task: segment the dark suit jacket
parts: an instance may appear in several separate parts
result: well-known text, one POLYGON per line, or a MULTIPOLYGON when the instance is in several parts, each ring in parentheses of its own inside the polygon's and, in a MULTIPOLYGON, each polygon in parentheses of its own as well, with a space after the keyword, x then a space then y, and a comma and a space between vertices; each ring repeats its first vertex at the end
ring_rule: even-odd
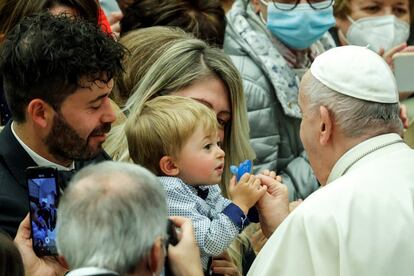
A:
POLYGON ((11 116, 11 113, 8 107, 6 100, 4 91, 3 86, 2 76, 0 74, 0 125, 6 125, 9 120, 11 116))
MULTIPOLYGON (((0 133, 0 229, 6 232, 14 238, 20 223, 29 211, 28 192, 25 176, 25 169, 30 166, 37 166, 37 165, 15 138, 11 130, 11 120, 0 133)), ((79 161, 75 162, 75 169, 77 170, 89 164, 111 159, 104 151, 94 159, 87 161, 79 161)))

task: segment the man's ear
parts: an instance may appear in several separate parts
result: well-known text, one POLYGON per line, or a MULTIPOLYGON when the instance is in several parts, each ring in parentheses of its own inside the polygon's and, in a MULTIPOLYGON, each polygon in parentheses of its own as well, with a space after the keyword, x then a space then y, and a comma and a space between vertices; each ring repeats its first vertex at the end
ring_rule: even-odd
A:
POLYGON ((334 124, 333 118, 328 109, 324 106, 320 106, 319 109, 320 120, 319 133, 320 133, 319 137, 319 141, 321 145, 326 145, 329 141, 333 133, 333 122, 334 124))
POLYGON ((164 156, 160 159, 159 164, 160 168, 163 173, 168 176, 177 176, 179 173, 180 172, 173 159, 171 156, 164 156))
POLYGON ((147 259, 147 268, 154 274, 158 275, 161 271, 163 266, 164 266, 165 256, 166 256, 164 246, 161 239, 159 237, 155 242, 152 247, 149 255, 147 259))
POLYGON ((55 113, 52 107, 44 101, 40 99, 32 99, 34 100, 30 101, 26 109, 28 119, 30 118, 32 122, 38 126, 38 127, 45 128, 53 121, 54 113, 55 113))

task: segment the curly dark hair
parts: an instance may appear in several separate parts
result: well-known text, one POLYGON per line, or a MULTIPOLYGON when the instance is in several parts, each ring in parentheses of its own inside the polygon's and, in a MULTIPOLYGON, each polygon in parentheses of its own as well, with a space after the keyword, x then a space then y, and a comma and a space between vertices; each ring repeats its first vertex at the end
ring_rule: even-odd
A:
POLYGON ((3 76, 6 98, 15 121, 20 122, 25 122, 25 108, 32 99, 39 98, 51 105, 54 109, 59 110, 63 101, 78 88, 82 87, 81 80, 86 78, 91 81, 108 81, 118 74, 123 71, 122 60, 126 50, 109 35, 102 32, 98 26, 83 20, 64 15, 54 16, 47 13, 42 13, 23 19, 8 35, 2 46, 0 53, 0 72, 3 76))
POLYGON ((121 21, 121 35, 129 31, 136 29, 155 26, 165 26, 178 27, 189 33, 193 33, 194 36, 212 45, 222 48, 224 41, 224 36, 226 24, 224 11, 219 0, 152 0, 136 0, 128 6, 121 21))

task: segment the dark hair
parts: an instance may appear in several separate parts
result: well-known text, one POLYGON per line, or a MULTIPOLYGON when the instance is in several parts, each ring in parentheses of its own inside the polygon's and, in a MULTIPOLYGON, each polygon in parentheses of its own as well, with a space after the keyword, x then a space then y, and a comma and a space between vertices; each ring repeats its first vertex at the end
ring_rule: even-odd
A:
POLYGON ((24 269, 22 258, 17 248, 10 237, 4 232, 0 231, 0 276, 7 276, 11 275, 16 276, 25 276, 24 269))
POLYGON ((226 24, 224 11, 219 0, 163 0, 135 0, 126 10, 124 16, 121 21, 121 35, 129 31, 136 29, 155 26, 165 26, 178 27, 189 33, 193 33, 195 37, 205 41, 208 43, 222 48, 224 40, 224 36, 226 24))
POLYGON ((80 80, 86 78, 91 81, 100 80, 106 82, 122 71, 122 59, 126 50, 108 34, 103 33, 98 26, 80 19, 67 17, 66 15, 55 16, 44 13, 25 18, 7 35, 0 52, 0 72, 3 76, 4 86, 7 101, 14 118, 18 122, 25 122, 25 108, 30 101, 36 98, 42 99, 58 111, 61 103, 78 88, 83 87, 80 80))
POLYGON ((78 12, 78 16, 81 18, 86 20, 96 25, 98 25, 99 10, 99 6, 97 1, 95 0, 46 0, 45 7, 46 9, 52 8, 58 5, 63 5, 74 9, 78 12))
POLYGON ((98 25, 98 11, 99 7, 97 1, 93 0, 2 0, 2 4, 0 4, 0 34, 7 36, 11 29, 26 16, 27 16, 44 11, 57 5, 62 5, 67 6, 76 10, 80 18, 82 18, 94 24, 98 25))

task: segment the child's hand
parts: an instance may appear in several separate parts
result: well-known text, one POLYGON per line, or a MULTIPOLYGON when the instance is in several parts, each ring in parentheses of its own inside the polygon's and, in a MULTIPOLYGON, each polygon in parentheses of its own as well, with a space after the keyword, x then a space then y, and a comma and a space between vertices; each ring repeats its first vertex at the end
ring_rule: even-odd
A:
POLYGON ((255 204, 266 192, 268 186, 262 186, 259 178, 254 175, 249 174, 245 173, 241 178, 238 184, 236 184, 236 178, 234 177, 231 179, 229 187, 229 192, 232 200, 234 204, 241 208, 244 213, 247 214, 250 208, 255 205, 255 204))

